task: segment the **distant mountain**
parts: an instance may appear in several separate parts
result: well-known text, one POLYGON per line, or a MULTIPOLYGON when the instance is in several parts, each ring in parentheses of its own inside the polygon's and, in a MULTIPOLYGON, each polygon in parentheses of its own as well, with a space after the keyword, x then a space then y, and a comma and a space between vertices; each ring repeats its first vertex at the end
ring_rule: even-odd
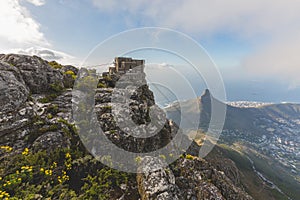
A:
MULTIPOLYGON (((295 197, 300 195, 298 191, 300 191, 300 109, 300 104, 285 103, 281 104, 273 104, 249 103, 245 103, 241 106, 237 103, 226 104, 214 98, 209 90, 205 90, 202 96, 198 98, 181 102, 176 102, 165 108, 168 118, 174 120, 177 124, 181 123, 181 127, 188 130, 196 126, 193 123, 195 118, 201 119, 198 128, 205 132, 209 124, 211 116, 211 106, 213 101, 216 105, 221 104, 227 108, 224 126, 219 142, 234 147, 238 144, 243 147, 243 152, 247 155, 258 161, 261 165, 260 172, 263 172, 270 180, 281 184, 281 190, 285 193, 289 194, 290 199, 296 199, 295 197), (181 110, 191 108, 195 102, 199 104, 200 111, 189 110, 189 116, 184 116, 181 120, 181 110), (284 180, 285 184, 280 183, 284 180)), ((237 163, 237 165, 242 165, 242 163, 237 163)), ((253 196, 256 195, 249 193, 253 196)))
POLYGON ((178 124, 182 123, 182 127, 187 129, 191 127, 190 124, 191 119, 196 118, 200 118, 200 124, 199 128, 206 129, 210 121, 211 113, 211 100, 219 104, 226 104, 226 118, 224 126, 224 130, 237 130, 245 132, 252 132, 259 135, 266 134, 270 133, 272 129, 278 130, 282 130, 280 127, 288 122, 291 124, 286 125, 291 128, 300 126, 300 104, 291 104, 287 103, 281 104, 272 104, 252 103, 252 105, 247 107, 243 106, 244 107, 231 106, 235 104, 229 105, 218 100, 214 98, 211 94, 209 90, 205 90, 202 96, 196 99, 188 100, 180 102, 176 102, 172 104, 165 108, 168 117, 173 120, 178 124), (183 110, 188 109, 189 114, 188 119, 180 119, 181 109, 183 110), (194 103, 198 103, 200 109, 199 111, 190 109, 194 103), (257 106, 253 105, 256 104, 257 106))

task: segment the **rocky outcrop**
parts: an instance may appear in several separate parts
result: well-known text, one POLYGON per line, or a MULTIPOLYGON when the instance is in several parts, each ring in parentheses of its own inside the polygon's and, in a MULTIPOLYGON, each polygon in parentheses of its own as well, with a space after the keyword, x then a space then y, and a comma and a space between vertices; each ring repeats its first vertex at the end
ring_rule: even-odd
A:
POLYGON ((36 56, 19 55, 13 54, 6 55, 1 55, 0 58, 1 61, 8 63, 18 69, 19 76, 22 78, 32 94, 37 94, 46 93, 54 89, 53 87, 63 87, 62 83, 63 79, 62 73, 57 70, 52 68, 48 63, 48 62, 36 56))
POLYGON ((225 175, 223 171, 219 171, 212 166, 211 164, 204 160, 196 157, 188 156, 188 158, 181 158, 171 165, 170 168, 165 165, 163 159, 156 159, 149 157, 142 159, 139 170, 141 171, 137 176, 137 180, 142 200, 163 199, 163 200, 176 199, 189 200, 204 199, 223 200, 227 199, 234 200, 253 200, 250 196, 241 189, 234 185, 232 181, 225 175))
POLYGON ((164 160, 151 157, 144 157, 141 161, 137 176, 137 180, 139 191, 142 200, 153 200, 157 199, 172 200, 176 200, 183 199, 181 195, 178 187, 175 183, 175 177, 169 167, 164 167, 167 165, 164 160))
POLYGON ((185 193, 184 199, 216 199, 245 200, 251 200, 252 198, 246 193, 241 189, 235 186, 232 181, 225 175, 223 171, 219 171, 215 169, 212 165, 203 159, 196 157, 187 159, 185 158, 181 158, 174 163, 173 167, 176 178, 176 183, 181 190, 184 195, 185 193))
MULTIPOLYGON (((62 133, 61 127, 57 125, 58 118, 66 119, 70 119, 71 96, 69 95, 67 90, 62 94, 64 90, 63 83, 63 72, 50 66, 47 61, 35 56, 30 56, 11 54, 6 55, 2 54, 0 56, 0 118, 0 143, 10 145, 17 149, 21 149, 25 147, 33 145, 33 142, 38 139, 34 144, 40 148, 45 149, 52 149, 58 146, 66 146, 65 138, 61 137, 62 133), (52 97, 57 99, 50 103, 42 101, 49 101, 52 97), (58 137, 49 137, 48 133, 53 136, 55 135, 58 137), (69 104, 68 109, 62 108, 69 104), (62 107, 60 111, 59 105, 62 107)), ((65 69, 74 69, 69 66, 65 69)))
POLYGON ((6 63, 0 61, 0 112, 6 112, 13 111, 19 108, 22 104, 26 102, 29 95, 29 90, 27 86, 25 84, 17 68, 6 63))
MULTIPOLYGON (((32 152, 43 150, 50 152, 58 148, 66 148, 73 145, 82 153, 84 148, 79 148, 80 140, 72 123, 72 116, 72 90, 68 88, 74 85, 74 75, 82 76, 73 66, 63 66, 59 69, 52 68, 47 62, 37 57, 9 54, 11 55, 0 55, 0 101, 1 105, 0 112, 0 145, 8 145, 13 147, 14 151, 21 152, 26 146, 32 152)), ((163 200, 200 199, 216 199, 245 200, 253 199, 238 187, 239 178, 234 170, 229 173, 224 173, 225 167, 216 167, 205 160, 196 157, 199 145, 192 143, 192 147, 184 154, 193 154, 183 156, 168 167, 165 158, 160 159, 149 157, 145 157, 138 163, 139 167, 136 175, 131 175, 130 185, 120 187, 113 185, 111 199, 132 199, 152 200, 159 199, 163 200), (113 194, 116 189, 122 190, 122 197, 113 194), (127 195, 126 191, 131 191, 127 195)), ((101 87, 97 88, 93 97, 97 119, 105 135, 111 142, 127 151, 143 153, 160 149, 170 143, 176 135, 181 133, 177 125, 173 122, 167 119, 163 111, 155 105, 154 96, 147 85, 139 87, 136 91, 132 91, 128 105, 129 109, 121 103, 112 101, 116 92, 121 97, 125 93, 124 89, 113 90, 119 77, 115 76, 111 79, 100 79, 101 87), (146 138, 136 138, 126 132, 127 129, 137 133, 143 134, 143 129, 134 128, 130 126, 121 128, 117 126, 117 121, 121 124, 125 117, 130 119, 136 124, 142 127, 148 126, 153 118, 158 119, 156 125, 161 127, 160 131, 152 137, 146 138), (113 112, 119 117, 115 119, 113 112)), ((79 171, 83 178, 92 171, 92 167, 100 165, 94 161, 92 166, 87 166, 86 171, 81 171, 80 167, 73 169, 79 171)), ((171 147, 175 154, 185 153, 175 145, 171 147)), ((182 134, 182 141, 186 141, 187 137, 182 134)), ((95 146, 94 151, 103 149, 97 149, 99 142, 95 146)), ((86 118, 82 123, 89 123, 86 118)), ((156 128, 150 126, 150 131, 156 128)), ((108 156, 110 148, 106 149, 108 156)), ((72 173, 76 172, 69 172, 72 179, 72 173)), ((76 182, 83 181, 79 178, 76 182)), ((90 85, 88 83, 82 86, 90 85)), ((73 176, 77 177, 79 173, 73 176)))

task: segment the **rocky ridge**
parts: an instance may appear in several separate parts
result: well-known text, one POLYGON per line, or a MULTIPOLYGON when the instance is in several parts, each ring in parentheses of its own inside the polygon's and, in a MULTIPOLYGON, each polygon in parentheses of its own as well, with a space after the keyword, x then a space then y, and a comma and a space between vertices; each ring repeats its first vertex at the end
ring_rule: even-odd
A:
MULTIPOLYGON (((83 178, 90 174, 94 173, 93 168, 100 170, 107 169, 100 163, 94 160, 82 145, 74 127, 72 123, 72 89, 76 75, 80 77, 80 72, 74 67, 50 63, 35 56, 10 54, 0 56, 0 146, 10 146, 14 149, 8 155, 13 156, 27 148, 34 154, 44 150, 49 153, 53 152, 58 149, 78 149, 80 156, 72 164, 73 168, 68 171, 69 181, 65 182, 64 188, 74 191, 73 196, 79 199, 84 199, 87 192, 82 189, 85 183, 81 183, 83 178)), ((182 152, 182 156, 168 167, 162 167, 168 158, 157 159, 150 157, 141 158, 138 174, 128 175, 128 180, 123 184, 112 183, 106 191, 105 198, 110 199, 195 199, 252 199, 243 189, 239 188, 237 176, 232 176, 232 170, 226 171, 226 167, 218 167, 196 156, 197 152, 194 148, 187 152, 182 152), (156 170, 148 171, 147 166, 152 168, 156 166, 156 170)), ((107 137, 116 145, 131 152, 149 152, 162 147, 171 142, 178 131, 178 126, 167 118, 164 122, 162 130, 155 136, 145 139, 137 139, 127 134, 116 126, 116 122, 112 114, 112 107, 117 105, 111 102, 111 98, 114 82, 119 77, 102 77, 95 92, 95 108, 100 125, 107 137)), ((149 112, 150 108, 156 109, 164 118, 163 113, 155 105, 154 96, 146 84, 137 90, 131 97, 130 110, 128 115, 137 125, 147 125, 150 119, 149 112)), ((42 189, 36 192, 36 199, 49 195, 42 189)), ((1 165, 1 177, 13 172, 1 165)), ((62 198, 61 195, 51 194, 50 199, 71 199, 71 197, 62 198)), ((89 194, 95 199, 101 199, 100 194, 89 194)), ((1 160, 8 159, 7 155, 1 151, 1 160)), ((237 170, 233 163, 226 162, 231 165, 230 169, 237 170)), ((10 190, 12 195, 18 196, 16 191, 10 190)), ((51 184, 46 187, 55 188, 55 183, 51 184)), ((179 151, 175 146, 174 150, 179 151)))

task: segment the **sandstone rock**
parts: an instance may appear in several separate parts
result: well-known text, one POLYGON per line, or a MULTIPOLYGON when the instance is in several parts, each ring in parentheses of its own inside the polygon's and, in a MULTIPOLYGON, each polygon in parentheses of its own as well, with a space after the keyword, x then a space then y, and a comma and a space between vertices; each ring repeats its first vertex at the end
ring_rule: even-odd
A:
POLYGON ((62 72, 63 76, 63 83, 65 88, 73 88, 75 81, 76 76, 79 70, 75 67, 71 65, 67 65, 63 66, 60 70, 62 72))
POLYGON ((49 132, 42 135, 35 140, 32 146, 33 151, 38 151, 45 150, 52 151, 56 149, 57 148, 67 148, 70 144, 70 143, 67 138, 64 137, 62 133, 58 132, 49 132))
POLYGON ((48 62, 36 56, 19 55, 13 54, 9 54, 5 55, 1 55, 0 60, 14 66, 19 70, 20 74, 24 81, 26 85, 30 90, 30 92, 34 94, 45 93, 52 89, 51 85, 55 84, 54 85, 63 87, 62 80, 63 82, 63 76, 61 72, 51 67, 48 62))
POLYGON ((17 109, 25 102, 26 102, 29 95, 29 91, 20 75, 20 73, 17 68, 6 63, 0 61, 0 112, 8 112, 13 111, 17 109))
POLYGON ((176 172, 179 176, 176 177, 176 182, 177 184, 184 194, 189 194, 189 197, 185 195, 185 199, 192 199, 192 197, 199 199, 219 199, 242 200, 252 200, 252 197, 250 196, 240 188, 236 187, 230 179, 221 171, 217 170, 206 161, 200 158, 195 157, 192 159, 186 159, 182 158, 176 161, 175 166, 176 172))
POLYGON ((167 166, 166 168, 167 164, 162 160, 157 158, 149 157, 142 158, 138 172, 137 179, 139 191, 142 200, 154 200, 158 199, 163 200, 176 200, 183 199, 180 194, 179 189, 175 183, 175 179, 174 175, 171 170, 167 166))

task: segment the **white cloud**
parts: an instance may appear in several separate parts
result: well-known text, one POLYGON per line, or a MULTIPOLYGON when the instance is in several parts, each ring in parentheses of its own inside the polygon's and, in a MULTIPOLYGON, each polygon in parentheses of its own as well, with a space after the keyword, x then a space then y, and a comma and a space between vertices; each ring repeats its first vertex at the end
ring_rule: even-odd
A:
POLYGON ((245 35, 260 34, 268 34, 276 32, 282 32, 282 28, 288 26, 293 22, 299 24, 300 12, 298 12, 300 5, 300 0, 275 1, 271 0, 254 0, 250 1, 232 0, 221 1, 219 0, 178 0, 170 1, 158 0, 154 1, 140 0, 126 0, 122 1, 114 0, 107 1, 103 0, 92 0, 93 4, 102 11, 116 15, 120 12, 131 14, 133 18, 137 15, 141 16, 146 26, 152 22, 156 25, 166 26, 172 28, 177 28, 189 32, 214 33, 218 31, 227 31, 245 35))
MULTIPOLYGON (((40 29, 40 24, 32 18, 29 12, 25 7, 21 6, 19 0, 0 0, 0 25, 1 29, 0 34, 0 40, 1 50, 9 49, 10 48, 27 47, 35 45, 46 46, 50 46, 49 42, 48 42, 43 34, 40 29)), ((36 4, 43 1, 32 1, 36 4)))
POLYGON ((256 52, 245 59, 242 64, 245 69, 253 74, 257 74, 265 76, 274 77, 286 81, 290 82, 290 88, 300 87, 300 81, 299 77, 300 71, 300 30, 297 32, 291 33, 289 37, 288 36, 278 39, 263 47, 256 52))
POLYGON ((296 76, 300 74, 300 56, 298 55, 300 51, 300 14, 299 10, 300 6, 300 0, 288 0, 284 1, 264 0, 225 0, 177 0, 171 1, 157 0, 153 1, 139 0, 126 0, 122 1, 114 0, 107 1, 101 0, 92 0, 95 6, 99 8, 102 12, 110 13, 115 16, 119 12, 131 16, 133 21, 137 19, 145 26, 161 26, 178 29, 184 32, 210 36, 219 33, 227 33, 250 42, 251 48, 257 51, 247 57, 242 63, 256 75, 271 75, 289 82, 293 86, 300 86, 299 78, 296 76))
POLYGON ((30 3, 31 3, 36 6, 41 6, 45 4, 47 2, 44 0, 25 0, 30 3))
MULTIPOLYGON (((33 19, 29 11, 23 6, 19 3, 23 0, 0 0, 0 25, 1 29, 0 34, 0 53, 16 53, 30 55, 36 55, 41 57, 47 60, 55 60, 63 64, 76 64, 80 62, 74 57, 62 52, 50 49, 51 45, 45 37, 43 33, 40 29, 41 25, 37 21, 33 19)), ((41 6, 45 4, 45 0, 25 0, 36 6, 41 6)))
POLYGON ((56 61, 62 64, 70 64, 78 66, 81 61, 74 57, 70 55, 63 52, 58 51, 46 48, 40 47, 29 47, 31 48, 23 49, 15 49, 11 50, 8 52, 6 53, 14 53, 27 55, 31 55, 31 56, 35 55, 40 57, 46 60, 51 61, 55 60, 56 61))

